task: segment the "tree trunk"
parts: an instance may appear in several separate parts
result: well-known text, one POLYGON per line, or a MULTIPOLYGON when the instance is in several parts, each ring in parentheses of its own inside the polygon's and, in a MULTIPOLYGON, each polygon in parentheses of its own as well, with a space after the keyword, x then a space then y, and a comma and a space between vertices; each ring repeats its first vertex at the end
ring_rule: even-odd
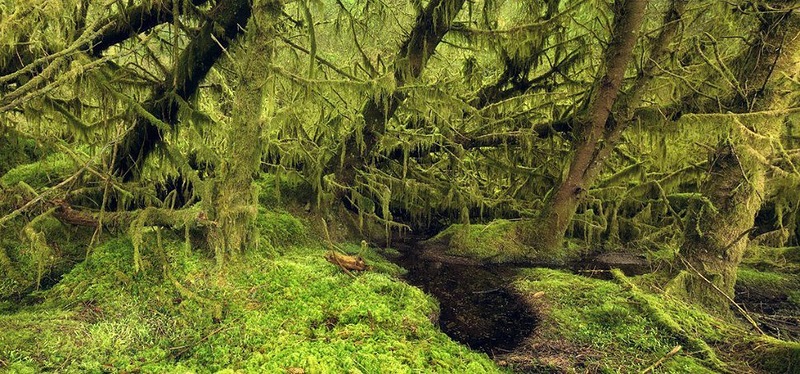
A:
POLYGON ((605 72, 595 88, 587 114, 588 118, 578 125, 573 156, 567 175, 545 204, 539 220, 534 220, 523 226, 525 241, 539 252, 543 251, 550 252, 557 249, 561 246, 566 230, 574 214, 580 200, 595 178, 597 173, 605 160, 598 158, 599 152, 603 146, 604 133, 607 128, 617 126, 610 117, 612 108, 617 100, 626 68, 631 58, 645 12, 646 0, 617 0, 614 7, 615 17, 613 36, 606 50, 605 72))
POLYGON ((267 4, 266 14, 259 18, 262 22, 252 22, 247 30, 244 43, 234 52, 235 64, 239 79, 232 110, 233 116, 228 128, 227 141, 219 171, 219 178, 211 183, 211 192, 210 217, 215 223, 208 232, 209 247, 214 250, 218 265, 222 265, 227 258, 233 258, 252 244, 253 235, 252 222, 258 213, 257 195, 252 178, 259 172, 263 147, 261 140, 263 124, 262 114, 265 97, 265 89, 272 53, 273 24, 272 11, 280 8, 277 3, 267 4))
MULTIPOLYGON (((715 211, 706 206, 694 206, 679 254, 686 270, 673 280, 669 290, 687 300, 704 306, 708 309, 724 315, 729 313, 729 299, 733 299, 737 270, 749 241, 749 234, 766 193, 768 165, 764 161, 770 157, 779 139, 783 116, 775 115, 759 117, 751 116, 737 118, 735 114, 729 114, 727 121, 731 128, 731 136, 720 143, 710 156, 711 166, 708 177, 701 187, 701 192, 714 205, 715 211)), ((793 57, 800 48, 800 16, 786 5, 774 4, 760 16, 762 22, 752 45, 733 65, 739 67, 738 74, 740 89, 730 105, 740 113, 765 110, 780 110, 787 106, 785 95, 778 94, 781 81, 769 78, 795 73, 793 57)))

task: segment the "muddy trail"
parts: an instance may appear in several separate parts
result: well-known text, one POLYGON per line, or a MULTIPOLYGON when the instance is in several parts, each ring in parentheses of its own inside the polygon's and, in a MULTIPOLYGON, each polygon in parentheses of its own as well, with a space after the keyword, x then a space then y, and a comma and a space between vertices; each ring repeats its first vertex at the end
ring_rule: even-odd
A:
POLYGON ((520 296, 514 292, 509 286, 516 272, 513 267, 458 264, 420 258, 420 253, 413 243, 398 245, 403 255, 391 260, 409 271, 404 277, 406 281, 436 298, 440 303, 439 327, 447 335, 475 350, 481 351, 493 356, 512 351, 524 341, 533 331, 537 323, 536 315, 520 296))

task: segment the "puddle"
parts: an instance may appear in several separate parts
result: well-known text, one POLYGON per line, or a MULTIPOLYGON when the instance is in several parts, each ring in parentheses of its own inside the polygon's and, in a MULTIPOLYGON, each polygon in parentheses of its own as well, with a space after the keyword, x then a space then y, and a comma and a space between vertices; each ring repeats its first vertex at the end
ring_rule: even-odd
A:
POLYGON ((442 331, 455 340, 465 344, 475 350, 486 352, 491 356, 511 351, 530 335, 536 325, 537 320, 522 298, 507 288, 514 274, 514 270, 510 268, 479 266, 459 265, 415 259, 412 252, 394 261, 408 270, 406 281, 420 288, 438 299, 440 306, 439 326, 442 331))

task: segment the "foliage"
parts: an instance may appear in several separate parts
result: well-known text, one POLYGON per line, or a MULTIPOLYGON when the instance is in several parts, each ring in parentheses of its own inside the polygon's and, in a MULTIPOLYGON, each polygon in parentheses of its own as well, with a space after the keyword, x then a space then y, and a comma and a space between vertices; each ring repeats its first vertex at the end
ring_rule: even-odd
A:
MULTIPOLYGON (((588 0, 411 0, 279 1, 207 0, 13 0, 0 3, 0 194, 0 286, 0 298, 46 298, 48 303, 1 316, 0 363, 21 370, 85 371, 280 370, 296 365, 312 371, 382 371, 394 364, 409 370, 496 370, 490 363, 441 336, 425 318, 435 311, 429 298, 391 279, 401 271, 365 245, 335 245, 374 262, 373 271, 350 279, 323 261, 313 225, 347 226, 336 209, 354 210, 361 240, 388 242, 397 231, 437 235, 427 243, 446 247, 445 254, 501 263, 523 260, 560 267, 587 253, 608 249, 645 253, 667 273, 616 285, 546 270, 526 270, 521 291, 545 290, 554 329, 548 332, 582 349, 610 351, 608 357, 589 356, 593 368, 644 368, 682 339, 699 351, 730 339, 729 327, 664 295, 641 292, 634 285, 662 286, 666 277, 692 281, 676 248, 700 247, 697 268, 725 277, 730 295, 741 251, 752 237, 760 247, 749 247, 738 288, 799 302, 797 248, 771 248, 800 244, 800 182, 798 137, 800 18, 790 2, 648 1, 640 31, 619 33, 619 5, 633 2, 588 0), (587 148, 594 176, 561 191, 592 117, 593 98, 608 88, 621 92, 620 104, 609 102, 595 128, 604 134, 587 148), (602 81, 617 38, 638 33, 632 57, 616 82, 602 81), (549 222, 535 219, 549 210, 566 224, 568 240, 537 252, 532 249, 549 222), (577 202, 568 212, 550 209, 559 190, 577 202), (731 146, 726 178, 720 178, 719 145, 731 146), (52 292, 30 293, 53 284, 72 269, 52 292), (206 248, 217 254, 218 268, 211 266, 206 248), (304 219, 288 213, 304 210, 304 219)), ((665 371, 702 371, 718 363, 685 351, 665 363, 665 371)), ((795 355, 795 345, 763 341, 747 343, 771 354, 795 355)), ((762 366, 771 370, 788 369, 769 357, 762 366)))

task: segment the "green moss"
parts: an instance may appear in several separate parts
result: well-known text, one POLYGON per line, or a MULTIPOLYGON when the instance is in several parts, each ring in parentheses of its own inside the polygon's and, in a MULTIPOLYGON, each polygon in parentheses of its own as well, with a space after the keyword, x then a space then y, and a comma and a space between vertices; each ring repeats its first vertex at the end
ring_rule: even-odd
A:
POLYGON ((719 372, 709 369, 702 365, 695 359, 691 357, 683 355, 679 355, 679 356, 668 359, 662 366, 655 370, 656 373, 681 373, 704 374, 714 374, 719 372))
POLYGON ((764 271, 773 271, 791 273, 800 273, 800 247, 784 247, 778 248, 759 246, 750 246, 745 253, 743 262, 752 268, 764 271))
POLYGON ((92 229, 63 225, 55 218, 48 216, 39 216, 27 232, 42 240, 34 246, 24 233, 26 229, 24 223, 19 220, 11 221, 3 230, 5 235, 0 236, 0 269, 5 276, 0 277, 0 298, 23 296, 27 293, 37 289, 43 282, 48 283, 70 269, 74 264, 85 256, 87 244, 92 233, 92 229))
POLYGON ((0 148, 3 152, 0 152, 0 175, 4 174, 11 169, 19 165, 28 163, 39 157, 41 152, 37 148, 34 140, 21 137, 6 129, 0 129, 0 148))
POLYGON ((771 373, 795 373, 800 372, 800 342, 790 342, 778 340, 770 337, 762 337, 754 343, 755 347, 751 353, 755 362, 757 362, 757 366, 771 373))
MULTIPOLYGON (((655 362, 681 342, 679 338, 660 326, 642 306, 632 298, 630 292, 614 282, 587 278, 560 271, 547 269, 530 269, 522 271, 514 285, 520 292, 530 295, 543 291, 543 295, 536 301, 545 312, 539 326, 545 329, 538 334, 547 340, 541 344, 566 344, 570 346, 559 360, 565 360, 571 366, 595 367, 612 372, 638 372, 655 362), (584 358, 573 357, 568 352, 586 351, 584 358)), ((697 369, 689 372, 710 372, 704 361, 682 350, 662 368, 660 372, 685 372, 685 368, 697 369)), ((687 315, 676 315, 687 330, 700 323, 701 317, 689 313, 690 308, 686 308, 687 315)), ((665 306, 665 312, 676 313, 665 306)))
POLYGON ((255 227, 258 233, 259 243, 260 247, 265 245, 269 248, 284 247, 293 243, 300 243, 307 242, 309 238, 308 230, 302 221, 296 217, 284 211, 274 211, 259 207, 259 212, 254 222, 255 227))
POLYGON ((516 233, 517 222, 505 220, 496 220, 484 225, 474 224, 453 224, 429 241, 435 243, 444 243, 447 247, 445 254, 453 256, 466 257, 488 262, 502 263, 521 259, 526 252, 526 247, 519 242, 516 233))
POLYGON ((88 260, 76 266, 57 286, 43 294, 46 303, 0 316, 0 355, 5 365, 15 371, 68 371, 214 372, 219 370, 249 372, 282 372, 291 367, 303 368, 308 373, 345 372, 499 372, 490 359, 454 342, 438 330, 429 319, 438 312, 435 301, 419 290, 391 277, 400 270, 379 257, 376 250, 355 245, 344 246, 346 251, 362 255, 376 270, 349 276, 324 259, 325 248, 309 245, 286 248, 279 257, 267 256, 261 251, 249 251, 220 271, 213 261, 194 251, 186 251, 180 239, 164 232, 161 248, 153 232, 147 232, 141 249, 142 265, 138 273, 133 271, 132 245, 127 238, 115 239, 94 250, 88 260), (186 290, 177 289, 170 276, 186 290))
POLYGON ((258 196, 259 204, 268 208, 277 208, 283 206, 287 203, 291 202, 295 203, 300 202, 304 204, 310 201, 315 201, 316 197, 315 193, 310 185, 297 175, 293 173, 280 175, 264 173, 255 182, 258 187, 258 196))
POLYGON ((737 278, 737 287, 754 296, 771 299, 776 299, 788 297, 789 293, 800 291, 800 280, 796 275, 765 271, 760 271, 747 267, 742 267, 738 269, 737 278))
POLYGON ((0 177, 0 183, 9 186, 15 186, 21 181, 34 188, 42 188, 60 182, 76 170, 74 163, 63 154, 53 154, 40 161, 15 167, 0 177))

